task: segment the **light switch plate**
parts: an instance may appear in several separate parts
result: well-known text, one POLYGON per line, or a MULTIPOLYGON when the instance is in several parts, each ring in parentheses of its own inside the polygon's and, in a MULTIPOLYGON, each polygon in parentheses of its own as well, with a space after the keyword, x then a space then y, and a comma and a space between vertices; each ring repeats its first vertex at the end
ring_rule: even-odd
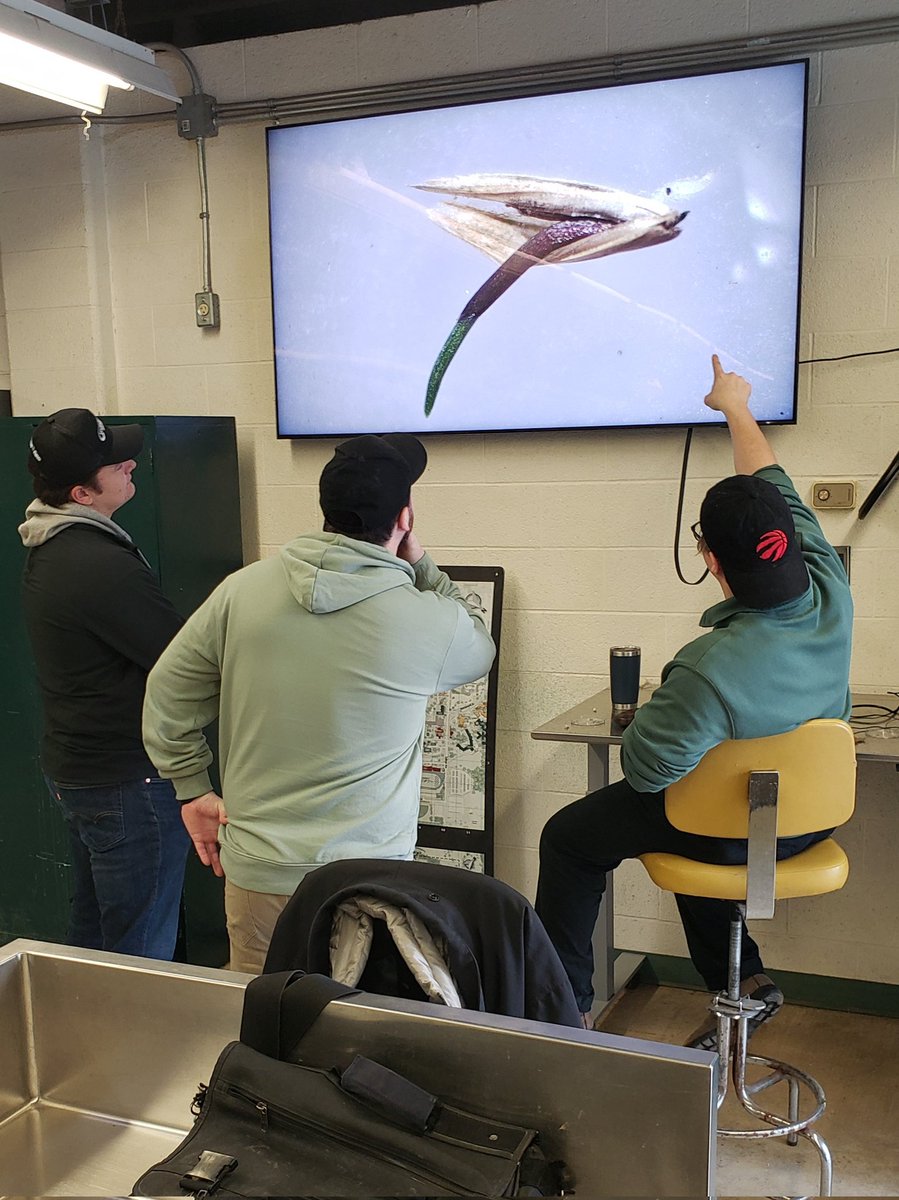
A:
POLYGON ((851 509, 855 507, 856 501, 856 486, 854 481, 838 481, 828 480, 814 483, 812 489, 812 502, 814 507, 820 509, 851 509))

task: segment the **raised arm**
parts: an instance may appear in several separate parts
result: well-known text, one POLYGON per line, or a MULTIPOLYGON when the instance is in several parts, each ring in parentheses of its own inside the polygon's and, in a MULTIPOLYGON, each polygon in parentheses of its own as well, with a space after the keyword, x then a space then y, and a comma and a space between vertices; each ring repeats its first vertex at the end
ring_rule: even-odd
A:
POLYGON ((749 382, 736 373, 724 371, 717 355, 712 355, 714 378, 712 388, 705 398, 706 406, 723 414, 727 421, 732 443, 735 473, 750 475, 764 467, 775 465, 777 460, 765 435, 758 425, 748 406, 751 389, 749 382))

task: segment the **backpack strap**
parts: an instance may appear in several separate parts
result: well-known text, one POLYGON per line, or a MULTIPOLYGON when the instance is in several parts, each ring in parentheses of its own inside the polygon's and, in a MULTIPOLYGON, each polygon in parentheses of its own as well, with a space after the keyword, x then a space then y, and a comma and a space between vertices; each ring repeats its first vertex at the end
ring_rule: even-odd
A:
POLYGON ((323 1010, 333 1000, 360 993, 357 989, 340 984, 326 976, 294 971, 258 975, 246 987, 239 1041, 269 1057, 288 1062, 295 1053, 301 1040, 323 1010))

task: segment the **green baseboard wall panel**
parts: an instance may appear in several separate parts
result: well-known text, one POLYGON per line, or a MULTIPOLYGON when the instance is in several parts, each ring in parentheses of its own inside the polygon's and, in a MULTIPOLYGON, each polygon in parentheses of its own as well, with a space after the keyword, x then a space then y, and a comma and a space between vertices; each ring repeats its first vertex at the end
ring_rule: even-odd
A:
MULTIPOLYGON (((899 985, 854 979, 828 977, 787 971, 771 970, 769 974, 783 991, 787 1002, 818 1008, 889 1017, 899 1018, 899 985)), ((705 990, 705 985, 689 959, 673 956, 649 954, 634 979, 634 983, 654 983, 700 990, 705 990)))

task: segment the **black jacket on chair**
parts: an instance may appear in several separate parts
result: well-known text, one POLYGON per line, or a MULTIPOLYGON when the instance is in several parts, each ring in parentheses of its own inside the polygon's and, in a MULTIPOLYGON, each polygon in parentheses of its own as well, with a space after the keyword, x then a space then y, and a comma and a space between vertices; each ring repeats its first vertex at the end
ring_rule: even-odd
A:
MULTIPOLYGON (((344 901, 363 894, 413 912, 445 945, 447 964, 465 1008, 581 1028, 582 1022, 568 978, 540 920, 527 900, 511 887, 491 877, 457 868, 410 861, 356 859, 333 862, 310 872, 297 889, 276 924, 265 965, 265 973, 292 970, 331 975, 329 947, 334 910, 344 901)), ((370 991, 381 990, 364 978, 360 985, 370 991)), ((413 993, 389 991, 406 997, 413 993)))

